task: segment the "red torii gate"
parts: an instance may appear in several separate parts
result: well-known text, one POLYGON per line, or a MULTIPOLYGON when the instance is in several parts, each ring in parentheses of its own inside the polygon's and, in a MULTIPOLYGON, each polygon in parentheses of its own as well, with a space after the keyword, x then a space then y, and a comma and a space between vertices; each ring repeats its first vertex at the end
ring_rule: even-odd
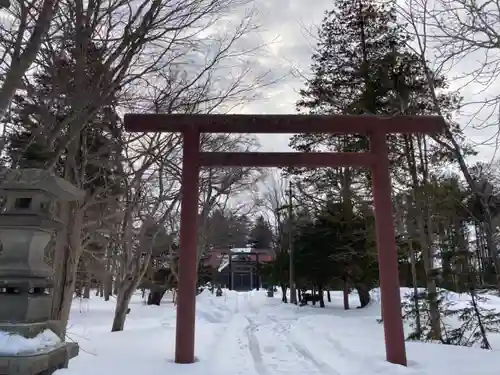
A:
POLYGON ((391 186, 386 135, 392 133, 422 133, 433 134, 441 132, 445 126, 445 120, 439 116, 397 116, 391 117, 336 115, 200 115, 125 114, 125 130, 132 132, 178 132, 183 134, 184 140, 183 150, 181 220, 179 271, 175 358, 176 363, 193 363, 195 359, 195 315, 197 272, 197 240, 196 236, 197 228, 199 181, 199 171, 201 167, 240 166, 283 167, 295 166, 312 167, 329 167, 350 166, 371 168, 372 172, 376 223, 376 231, 379 265, 382 311, 387 361, 402 365, 407 365, 400 300, 398 262, 392 211, 391 186), (370 141, 370 153, 302 153, 200 152, 200 133, 262 133, 273 134, 316 133, 359 134, 368 136, 370 141))

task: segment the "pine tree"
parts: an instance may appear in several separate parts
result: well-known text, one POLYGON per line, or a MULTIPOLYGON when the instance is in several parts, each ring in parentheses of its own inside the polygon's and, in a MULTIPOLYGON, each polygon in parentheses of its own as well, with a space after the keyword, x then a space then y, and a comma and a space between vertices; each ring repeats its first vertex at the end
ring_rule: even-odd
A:
MULTIPOLYGON (((411 38, 402 24, 398 23, 395 1, 353 0, 337 0, 333 11, 327 12, 319 32, 319 41, 312 65, 313 77, 301 92, 302 99, 297 103, 298 110, 318 114, 427 115, 434 114, 435 104, 432 100, 426 69, 431 64, 422 64, 421 58, 408 47, 411 38)), ((415 227, 416 238, 421 241, 421 255, 424 260, 429 302, 433 322, 431 331, 433 339, 439 339, 439 313, 434 295, 436 274, 432 259, 434 255, 430 248, 431 228, 427 223, 431 219, 436 219, 436 205, 432 205, 429 188, 438 168, 453 159, 453 155, 447 150, 421 136, 394 135, 388 137, 393 179, 400 185, 408 187, 408 195, 416 197, 412 206, 419 207, 413 217, 417 216, 423 224, 415 227)), ((359 195, 361 201, 371 191, 370 174, 350 168, 337 168, 323 170, 299 171, 303 184, 315 187, 314 198, 325 197, 341 202, 344 208, 350 206, 354 216, 353 203, 359 195)), ((326 150, 339 152, 368 151, 368 141, 364 136, 350 136, 305 134, 292 137, 291 146, 300 151, 326 150)), ((459 95, 447 93, 447 84, 444 76, 433 74, 433 86, 439 90, 438 103, 451 126, 451 130, 455 137, 463 142, 459 126, 451 122, 451 115, 460 105, 459 95)), ((467 155, 474 154, 473 149, 461 145, 467 155)), ((457 221, 457 233, 461 224, 457 221)))
POLYGON ((71 157, 65 149, 70 143, 76 144, 78 151, 72 155, 75 160, 71 163, 76 172, 84 175, 86 183, 82 187, 92 194, 96 189, 109 190, 115 184, 117 193, 120 184, 116 176, 120 169, 119 162, 121 150, 119 118, 116 112, 117 101, 114 97, 92 109, 95 113, 91 120, 80 132, 73 136, 69 135, 71 119, 79 116, 79 94, 76 89, 76 79, 83 79, 89 85, 96 80, 107 76, 103 72, 107 69, 104 65, 104 49, 91 42, 86 48, 85 74, 78 74, 76 67, 76 49, 71 38, 66 38, 63 42, 41 50, 43 60, 48 62, 44 68, 34 73, 29 95, 17 95, 13 102, 13 110, 8 122, 14 125, 14 131, 10 136, 8 147, 8 155, 13 166, 46 168, 51 167, 59 174, 63 175, 67 158, 71 157), (58 155, 54 153, 59 147, 64 151, 58 155), (55 139, 55 143, 50 143, 48 139, 55 139))
POLYGON ((257 220, 254 226, 250 231, 249 240, 253 248, 264 249, 268 249, 272 247, 273 239, 273 233, 268 222, 261 215, 257 220))
MULTIPOLYGON (((326 12, 323 22, 319 30, 319 41, 316 52, 312 56, 312 78, 300 92, 302 98, 297 103, 297 110, 314 114, 363 114, 386 115, 409 114, 433 114, 434 107, 429 91, 427 78, 419 56, 415 55, 407 46, 411 39, 404 27, 397 22, 395 2, 383 2, 372 0, 336 0, 334 10, 326 12)), ((341 201, 348 201, 356 198, 354 189, 358 185, 366 189, 356 190, 362 200, 370 189, 370 175, 363 171, 354 170, 350 168, 339 168, 335 169, 297 170, 291 172, 299 173, 305 185, 314 185, 318 193, 331 194, 333 189, 341 201)), ((299 151, 319 151, 352 152, 369 150, 366 137, 354 135, 299 134, 291 138, 290 146, 299 151)), ((439 98, 443 108, 450 111, 456 108, 459 102, 459 96, 443 93, 439 98)), ((390 137, 391 160, 397 161, 403 152, 400 142, 401 136, 390 137)), ((444 77, 436 75, 434 85, 439 89, 447 89, 444 77)))
POLYGON ((248 239, 250 228, 250 223, 248 218, 244 215, 236 215, 220 210, 215 210, 208 218, 206 228, 206 246, 209 248, 242 248, 246 246, 248 239))
POLYGON ((370 301, 369 291, 376 283, 378 270, 374 248, 373 218, 364 216, 358 212, 354 215, 350 212, 343 211, 343 205, 330 203, 315 217, 313 222, 307 223, 299 227, 295 236, 295 244, 297 277, 308 280, 320 290, 330 285, 341 285, 344 281, 358 291, 361 307, 365 307, 370 301))

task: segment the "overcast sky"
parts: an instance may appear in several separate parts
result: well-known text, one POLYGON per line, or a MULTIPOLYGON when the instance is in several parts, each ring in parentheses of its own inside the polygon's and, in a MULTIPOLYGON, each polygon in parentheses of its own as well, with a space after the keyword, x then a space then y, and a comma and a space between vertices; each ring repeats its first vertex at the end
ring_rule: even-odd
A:
MULTIPOLYGON (((260 65, 272 70, 275 76, 286 76, 279 83, 270 88, 266 88, 261 99, 248 104, 237 111, 243 113, 257 113, 268 114, 295 113, 295 104, 298 98, 298 90, 304 86, 304 79, 297 75, 292 74, 295 69, 306 75, 310 72, 311 55, 315 47, 314 37, 309 34, 316 26, 321 24, 325 11, 331 8, 333 2, 329 0, 254 0, 258 11, 256 18, 262 26, 260 35, 268 44, 267 48, 268 52, 261 57, 260 65)), ((287 135, 259 135, 263 151, 289 151, 287 135)), ((468 125, 465 131, 467 138, 477 144, 482 143, 496 132, 495 128, 478 131, 468 125)), ((470 85, 460 91, 467 101, 478 98, 481 87, 477 85, 470 85)), ((477 148, 481 151, 478 158, 488 162, 496 155, 492 146, 484 146, 477 148)), ((460 118, 460 122, 466 125, 470 119, 471 107, 460 118)), ((468 62, 469 66, 476 63, 481 57, 476 56, 468 62)), ((460 73, 460 65, 455 69, 455 73, 460 73)), ((461 83, 456 82, 452 85, 457 88, 461 83)))

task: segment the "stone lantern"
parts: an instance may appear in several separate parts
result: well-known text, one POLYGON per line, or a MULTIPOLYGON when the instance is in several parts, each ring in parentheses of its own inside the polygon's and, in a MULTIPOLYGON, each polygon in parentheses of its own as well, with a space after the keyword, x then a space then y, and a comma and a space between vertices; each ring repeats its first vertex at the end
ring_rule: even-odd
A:
POLYGON ((35 169, 9 170, 0 184, 0 193, 5 199, 4 210, 0 215, 0 375, 50 375, 57 369, 67 367, 68 361, 78 354, 78 344, 61 342, 55 333, 60 331, 58 322, 49 320, 52 300, 49 290, 52 286, 52 268, 45 262, 45 249, 53 235, 63 224, 53 217, 54 205, 59 201, 75 201, 84 198, 84 192, 66 181, 43 170, 35 169), (16 348, 11 348, 9 342, 16 343, 16 348))
POLYGON ((7 9, 11 6, 10 0, 0 0, 0 9, 4 8, 7 9))

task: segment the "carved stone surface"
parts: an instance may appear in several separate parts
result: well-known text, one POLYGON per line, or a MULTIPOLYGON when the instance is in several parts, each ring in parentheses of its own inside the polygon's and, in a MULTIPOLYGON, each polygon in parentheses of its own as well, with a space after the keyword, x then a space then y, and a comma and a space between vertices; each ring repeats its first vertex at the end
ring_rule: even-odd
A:
POLYGON ((79 348, 77 344, 73 343, 65 343, 61 346, 48 351, 31 355, 0 356, 0 375, 50 375, 59 369, 67 368, 68 366, 69 359, 76 357, 79 352, 79 348))
POLYGON ((24 191, 41 191, 59 200, 66 201, 75 201, 84 198, 85 192, 62 178, 56 176, 48 171, 34 168, 32 169, 26 169, 8 170, 5 174, 4 180, 0 185, 0 190, 17 192, 18 193, 24 191))
POLYGON ((9 8, 11 4, 10 0, 0 0, 0 9, 4 8, 7 9, 9 8))
MULTIPOLYGON (((44 170, 32 169, 1 171, 3 180, 0 184, 0 193, 6 196, 5 210, 0 216, 0 331, 20 335, 26 338, 33 338, 48 328, 58 335, 61 331, 59 322, 49 321, 52 299, 47 289, 52 286, 52 269, 45 261, 44 256, 46 247, 55 231, 61 228, 63 224, 53 218, 52 209, 57 200, 70 201, 83 199, 85 192, 44 170)), ((67 367, 68 360, 78 354, 78 344, 63 343, 35 354, 0 355, 0 375, 50 375, 57 369, 67 367)))

